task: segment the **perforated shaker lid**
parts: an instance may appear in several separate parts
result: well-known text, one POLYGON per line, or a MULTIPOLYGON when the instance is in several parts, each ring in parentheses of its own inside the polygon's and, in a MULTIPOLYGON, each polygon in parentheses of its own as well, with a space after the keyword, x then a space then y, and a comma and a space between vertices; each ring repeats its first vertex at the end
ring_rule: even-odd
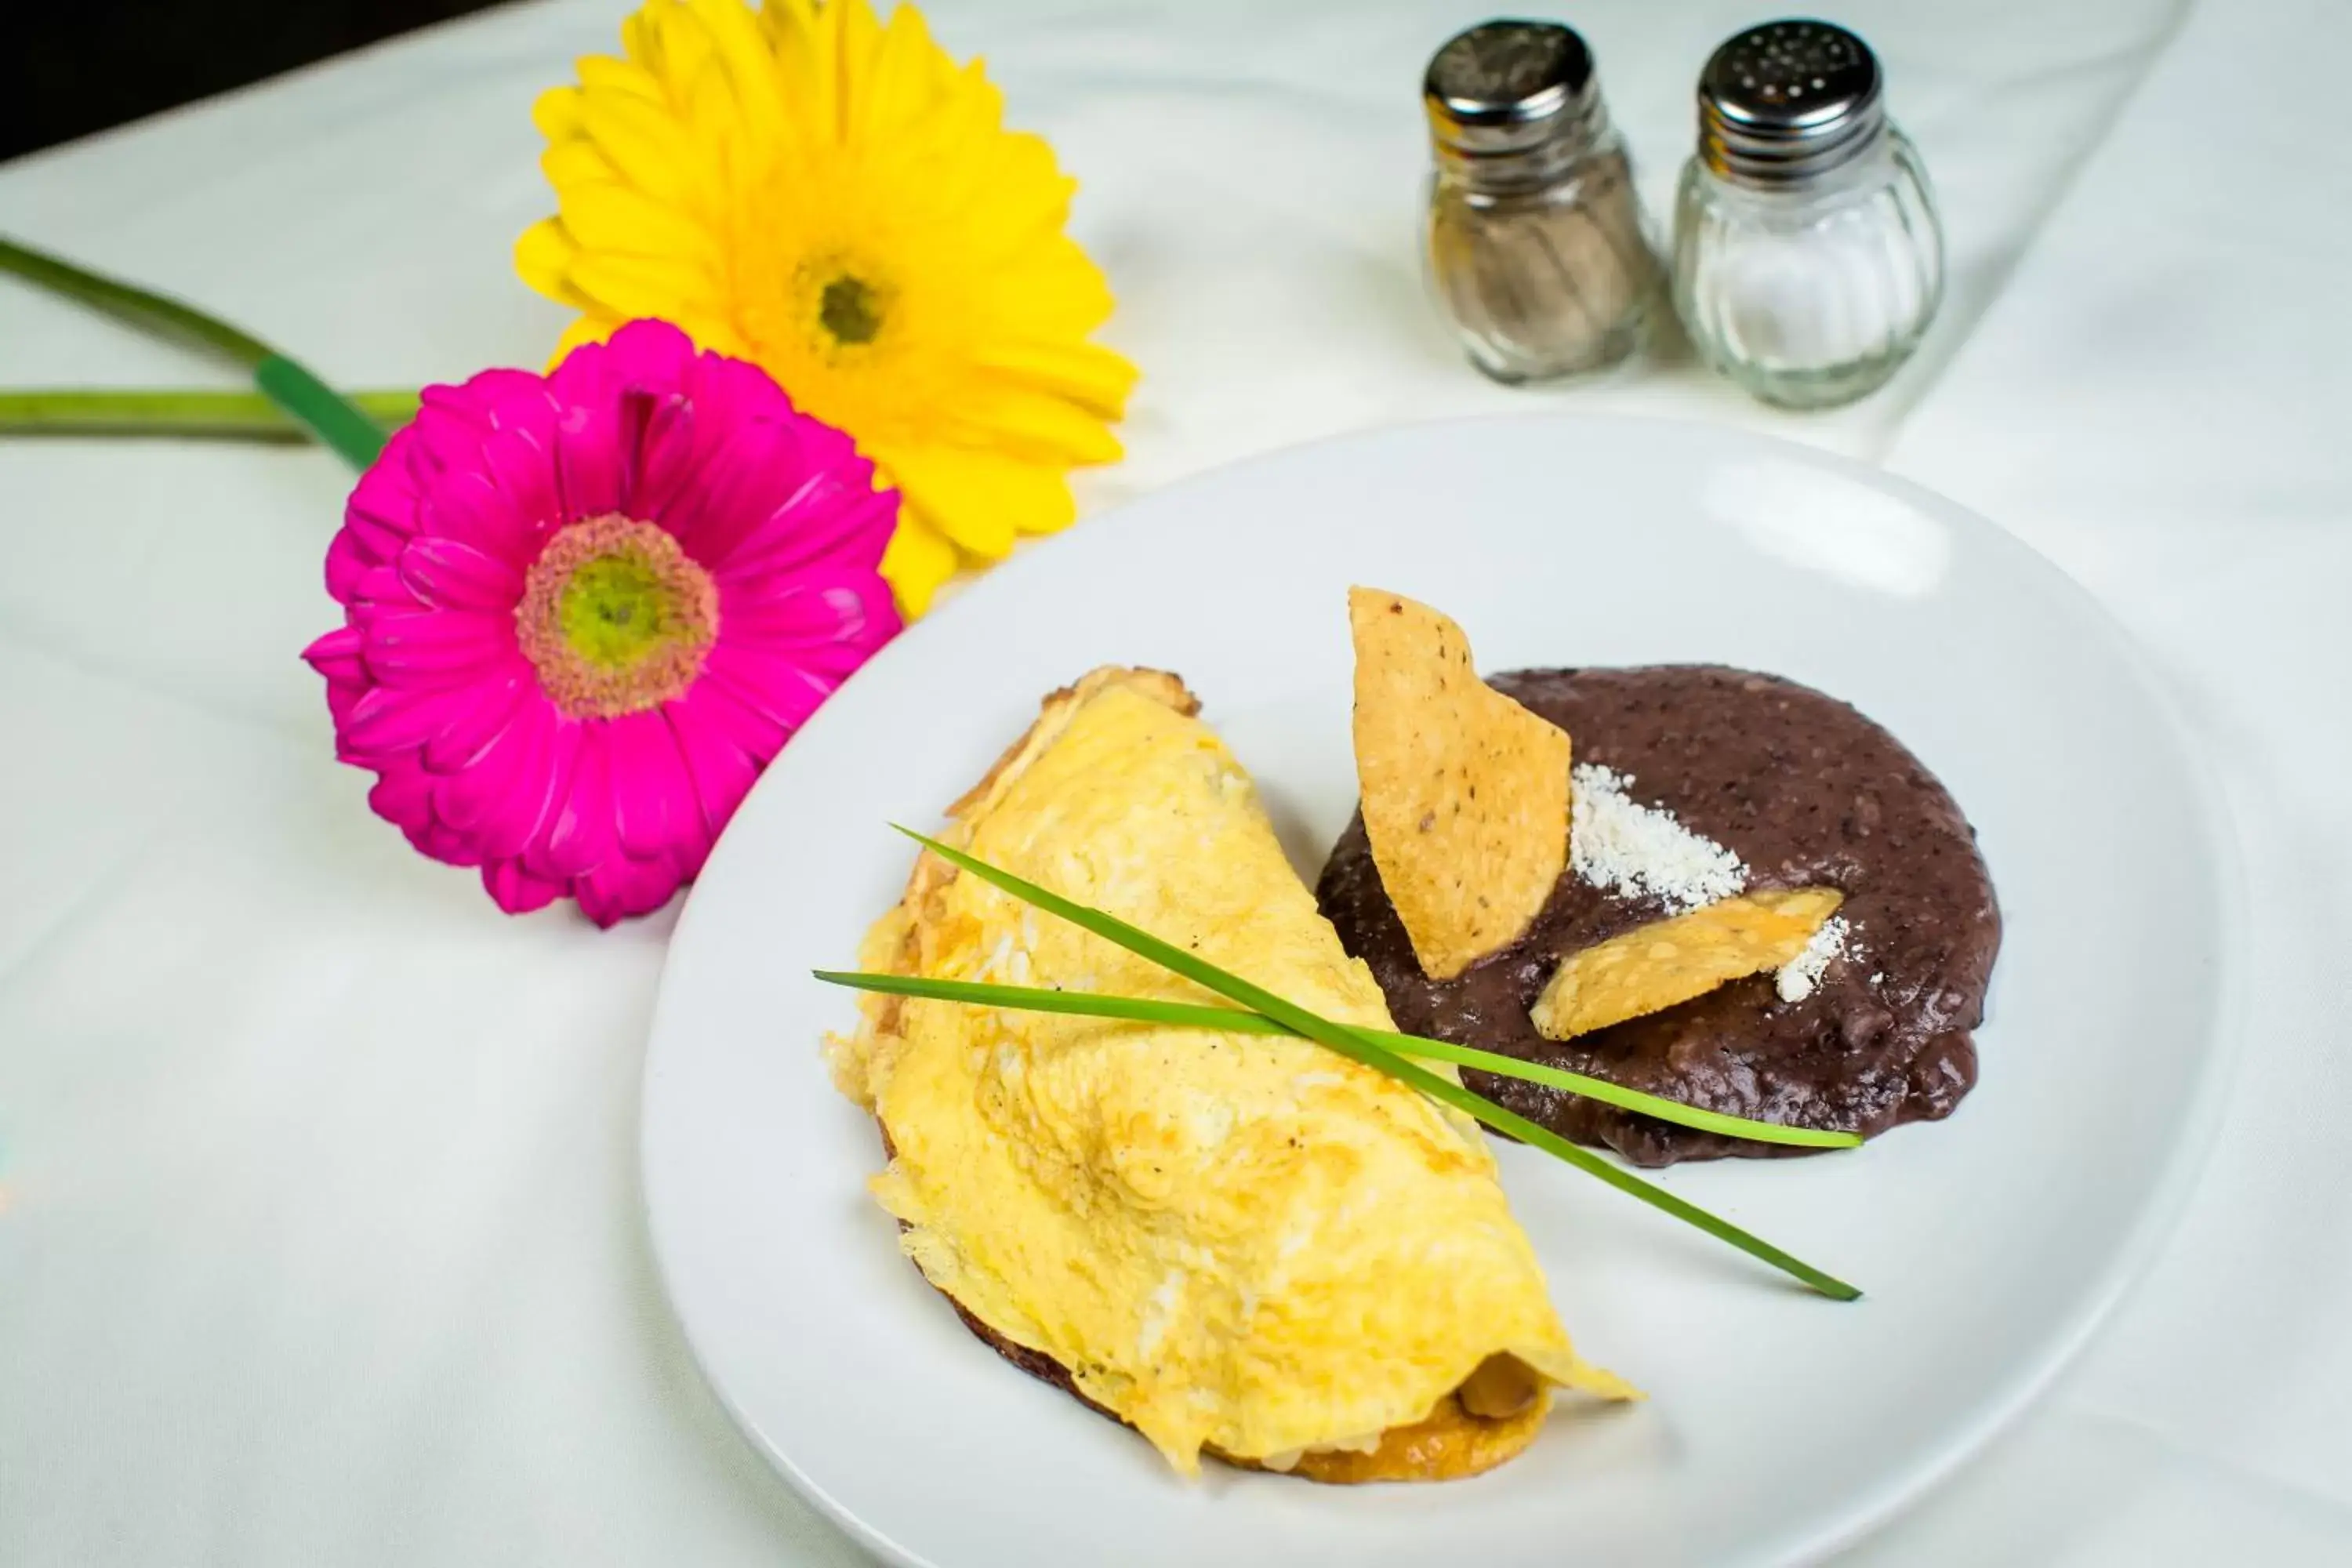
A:
POLYGON ((1440 142, 1473 153, 1522 152, 1581 127, 1596 100, 1593 63, 1588 46, 1573 29, 1556 23, 1506 19, 1484 23, 1456 35, 1435 53, 1424 77, 1423 100, 1433 134, 1440 142))
POLYGON ((1697 88, 1701 156, 1716 172, 1751 183, 1770 184, 1810 178, 1844 163, 1871 146, 1885 125, 1881 72, 1875 57, 1860 37, 1822 20, 1787 19, 1748 28, 1723 43, 1705 65, 1697 88))

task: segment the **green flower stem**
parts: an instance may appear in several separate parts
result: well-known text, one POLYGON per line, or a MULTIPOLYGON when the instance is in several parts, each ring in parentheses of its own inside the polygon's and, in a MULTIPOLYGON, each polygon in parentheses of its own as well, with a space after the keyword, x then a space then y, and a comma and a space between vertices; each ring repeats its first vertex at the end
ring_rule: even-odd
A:
MULTIPOLYGON (((0 434, 245 438, 264 440, 308 438, 310 432, 291 419, 278 405, 257 392, 191 389, 47 389, 0 393, 0 434)), ((343 398, 381 426, 395 428, 413 419, 420 403, 415 392, 384 389, 347 393, 343 398)))
POLYGON ((385 438, 382 427, 313 375, 267 343, 184 302, 87 270, 53 255, 0 237, 0 269, 161 336, 186 342, 246 368, 261 395, 356 468, 364 468, 380 454, 385 438))

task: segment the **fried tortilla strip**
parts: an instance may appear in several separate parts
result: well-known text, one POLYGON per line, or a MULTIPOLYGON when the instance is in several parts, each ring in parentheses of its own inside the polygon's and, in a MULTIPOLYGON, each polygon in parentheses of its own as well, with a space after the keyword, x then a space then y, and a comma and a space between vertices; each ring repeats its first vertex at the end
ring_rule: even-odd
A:
POLYGON ((1563 1040, 1692 1000, 1732 980, 1782 966, 1795 960, 1843 901, 1843 893, 1830 888, 1741 895, 1642 927, 1570 954, 1564 960, 1530 1012, 1537 1029, 1547 1038, 1563 1040))
POLYGON ((1486 685, 1476 673, 1465 636, 1457 625, 1432 608, 1393 594, 1357 586, 1349 595, 1355 648, 1354 742, 1364 823, 1376 866, 1423 970, 1433 978, 1449 979, 1521 934, 1545 904, 1565 866, 1569 843, 1570 741, 1567 733, 1486 685))

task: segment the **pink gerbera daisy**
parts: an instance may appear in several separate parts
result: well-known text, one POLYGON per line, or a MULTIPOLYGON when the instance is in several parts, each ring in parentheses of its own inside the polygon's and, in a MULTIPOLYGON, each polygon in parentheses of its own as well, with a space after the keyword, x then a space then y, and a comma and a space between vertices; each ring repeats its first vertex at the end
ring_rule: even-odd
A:
POLYGON ((600 925, 658 908, 692 877, 758 773, 820 702, 900 626, 877 566, 898 507, 842 432, 796 412, 777 384, 751 363, 695 351, 675 327, 644 321, 572 352, 548 375, 498 370, 425 392, 422 410, 361 479, 326 559, 326 581, 346 620, 304 653, 326 679, 341 760, 378 773, 369 804, 429 857, 479 870, 500 908, 520 913, 570 896, 600 925))

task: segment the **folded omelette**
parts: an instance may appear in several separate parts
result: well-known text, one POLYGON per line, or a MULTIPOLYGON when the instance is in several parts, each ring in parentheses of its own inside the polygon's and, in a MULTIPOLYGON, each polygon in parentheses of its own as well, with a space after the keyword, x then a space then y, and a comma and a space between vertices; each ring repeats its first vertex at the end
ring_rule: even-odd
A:
MULTIPOLYGON (((1619 1400, 1633 1391, 1575 1355, 1475 1123, 1373 1069, 1298 1039, 868 996, 860 1030, 828 1044, 837 1082, 879 1121, 889 1163, 871 1184, 912 1259, 979 1334, 1009 1358, 1137 1429, 1181 1473, 1197 1473, 1201 1454, 1328 1481, 1453 1479, 1500 1464, 1533 1439, 1558 1386, 1619 1400)), ((1347 953, 1286 859, 1251 781, 1171 675, 1107 667, 1048 699, 1037 723, 951 811, 946 839, 1022 877, 1121 917, 1328 1017, 1389 1027, 1380 988, 1347 953)), ((861 957, 870 970, 1192 1001, 1216 1000, 1149 962, 922 855, 901 903, 873 927, 861 957)))

